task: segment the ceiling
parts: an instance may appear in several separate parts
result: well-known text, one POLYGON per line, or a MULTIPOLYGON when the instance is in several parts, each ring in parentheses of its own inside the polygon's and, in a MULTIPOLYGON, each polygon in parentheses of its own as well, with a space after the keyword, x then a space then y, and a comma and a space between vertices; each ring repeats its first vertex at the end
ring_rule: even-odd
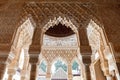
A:
MULTIPOLYGON (((37 25, 35 29, 33 38, 32 43, 30 47, 30 52, 37 53, 41 52, 40 51, 41 44, 40 43, 40 35, 42 27, 44 27, 48 22, 56 17, 57 17, 61 16, 62 18, 66 17, 67 20, 71 20, 71 21, 77 28, 78 29, 82 27, 86 27, 90 20, 90 19, 94 19, 97 23, 98 20, 104 27, 108 41, 113 44, 111 45, 113 46, 116 53, 115 54, 117 62, 120 62, 120 54, 119 56, 120 50, 120 0, 0 0, 0 55, 8 55, 10 51, 12 43, 13 43, 16 32, 18 28, 23 22, 27 16, 31 15, 36 24, 37 25)), ((64 37, 73 34, 73 31, 69 28, 68 28, 64 25, 59 24, 52 27, 45 33, 52 36, 60 37, 64 37)), ((4 62, 6 59, 5 57, 5 59, 4 62)))
MULTIPOLYGON (((16 33, 17 29, 21 23, 21 20, 24 21, 24 17, 27 15, 31 14, 34 20, 37 24, 37 26, 34 33, 32 45, 33 50, 37 51, 40 45, 40 34, 39 34, 41 29, 50 19, 54 19, 54 17, 59 17, 57 16, 65 17, 68 19, 70 19, 74 25, 78 28, 87 26, 88 23, 91 18, 93 17, 99 20, 103 24, 105 25, 105 29, 108 36, 109 41, 110 41, 118 45, 120 40, 119 33, 120 35, 120 28, 119 30, 120 22, 119 24, 120 18, 119 16, 120 12, 120 0, 0 0, 0 50, 4 51, 8 50, 9 51, 12 44, 14 40, 14 37, 16 33), (117 36, 114 36, 115 35, 117 36)), ((60 25, 55 25, 52 29, 52 27, 45 33, 52 36, 62 37, 67 36, 73 34, 73 33, 70 28, 67 28, 63 25, 62 25, 58 24, 60 25), (62 30, 59 29, 62 28, 62 30)))

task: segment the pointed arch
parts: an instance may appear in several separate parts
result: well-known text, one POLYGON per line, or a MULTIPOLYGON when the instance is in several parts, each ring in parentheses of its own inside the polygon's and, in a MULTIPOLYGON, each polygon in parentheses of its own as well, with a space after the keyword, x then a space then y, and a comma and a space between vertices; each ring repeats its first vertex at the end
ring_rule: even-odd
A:
POLYGON ((57 57, 56 58, 52 60, 51 64, 53 64, 55 61, 59 60, 64 61, 66 65, 68 65, 68 61, 65 59, 59 56, 57 57))
POLYGON ((64 25, 67 27, 71 28, 71 30, 76 34, 78 45, 80 43, 78 39, 79 39, 77 27, 73 24, 71 20, 68 20, 65 16, 63 19, 60 15, 57 19, 55 16, 53 20, 50 19, 48 23, 42 28, 42 32, 41 39, 42 39, 40 43, 43 44, 43 36, 47 30, 51 27, 55 27, 54 26, 59 24, 60 22, 63 26, 64 25))
POLYGON ((116 76, 119 80, 119 77, 116 75, 113 75, 113 73, 116 74, 115 73, 119 75, 117 67, 117 65, 113 63, 116 63, 115 58, 113 54, 113 51, 111 45, 108 40, 106 36, 106 34, 104 30, 104 29, 103 25, 102 27, 100 26, 92 20, 91 20, 87 28, 87 32, 90 45, 92 49, 92 59, 94 62, 96 54, 98 53, 99 55, 100 60, 103 72, 104 72, 104 76, 108 76, 106 75, 108 71, 109 76, 110 75, 116 76), (107 66, 105 65, 106 63, 107 65, 107 66))
POLYGON ((80 64, 81 64, 80 60, 76 57, 74 57, 71 62, 72 63, 75 61, 80 64))
POLYGON ((60 57, 56 57, 55 60, 54 58, 51 64, 51 72, 53 75, 55 67, 54 64, 59 61, 61 61, 62 63, 62 67, 63 67, 63 63, 66 64, 64 66, 66 66, 66 70, 65 68, 62 68, 64 71, 67 71, 68 64, 66 60, 64 58, 60 57))
POLYGON ((13 59, 14 58, 16 53, 15 52, 17 48, 22 48, 20 47, 24 48, 22 47, 27 48, 28 47, 29 49, 29 46, 32 42, 32 38, 34 33, 35 25, 35 24, 32 18, 30 17, 31 18, 27 18, 17 29, 15 34, 13 38, 14 38, 13 45, 12 43, 11 50, 9 56, 10 59, 13 59))
POLYGON ((77 29, 73 23, 69 20, 68 20, 64 17, 63 19, 60 15, 57 19, 56 16, 53 20, 49 19, 51 20, 43 27, 43 32, 46 32, 49 28, 59 24, 60 23, 63 25, 67 26, 65 27, 70 27, 73 31, 73 32, 77 33, 77 29))

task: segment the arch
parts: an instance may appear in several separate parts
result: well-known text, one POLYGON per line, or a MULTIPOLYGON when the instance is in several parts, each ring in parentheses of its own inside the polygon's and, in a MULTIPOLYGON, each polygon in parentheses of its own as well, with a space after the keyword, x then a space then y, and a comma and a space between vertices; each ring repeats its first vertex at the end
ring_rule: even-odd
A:
POLYGON ((46 59, 40 55, 39 54, 39 59, 37 65, 36 78, 36 80, 40 80, 44 78, 45 79, 46 78, 47 68, 47 64, 48 64, 46 59), (42 66, 41 67, 42 61, 44 65, 42 66))
POLYGON ((44 58, 42 58, 39 62, 38 64, 41 64, 41 62, 45 61, 47 66, 47 64, 48 64, 46 59, 44 58))
POLYGON ((87 26, 87 34, 88 34, 88 39, 89 39, 89 42, 91 46, 94 46, 92 44, 99 44, 94 47, 97 47, 98 50, 102 44, 102 46, 107 46, 108 45, 108 40, 107 37, 106 38, 105 31, 104 30, 103 27, 100 27, 97 23, 94 22, 93 20, 90 20, 89 25, 87 26), (91 38, 91 35, 92 35, 92 37, 94 37, 94 41, 90 41, 90 40, 93 40, 93 38, 91 38), (98 41, 97 43, 92 43, 92 42, 95 42, 98 41), (97 40, 95 40, 96 38, 97 40), (92 43, 92 44, 91 43, 92 43))
MULTIPOLYGON (((74 67, 73 66, 76 65, 77 62, 78 68, 82 68, 81 67, 79 63, 75 58, 73 62, 72 61, 72 70, 75 70, 73 68, 76 68, 74 67)), ((79 72, 79 74, 80 74, 80 73, 79 72)))
POLYGON ((81 61, 76 57, 74 57, 71 62, 72 64, 75 60, 79 65, 81 65, 81 61))
POLYGON ((60 23, 63 25, 67 26, 65 27, 69 27, 76 33, 77 33, 77 29, 73 23, 69 20, 68 20, 64 17, 63 19, 60 15, 57 19, 56 16, 53 20, 49 19, 51 20, 43 27, 43 32, 46 32, 49 28, 59 24, 60 23))
MULTIPOLYGON (((33 24, 32 23, 30 18, 27 18, 24 23, 21 24, 18 28, 15 34, 13 44, 12 44, 10 53, 7 60, 8 66, 7 65, 8 69, 8 74, 9 72, 9 70, 13 70, 15 72, 15 71, 19 73, 23 68, 24 67, 26 70, 26 67, 30 66, 29 65, 28 61, 30 60, 28 60, 29 56, 28 51, 29 47, 32 42, 32 38, 34 33, 34 28, 35 28, 33 24), (25 66, 20 66, 20 64, 25 65, 23 64, 27 65, 25 66), (21 52, 23 48, 25 52, 22 52, 21 54, 21 52), (23 59, 21 60, 25 62, 20 63, 22 62, 19 60, 23 59), (24 54, 24 59, 23 57, 21 58, 22 55, 23 56, 24 54)), ((13 74, 15 75, 17 74, 13 74)))
MULTIPOLYGON (((55 16, 53 20, 50 19, 48 23, 42 28, 41 40, 41 44, 43 44, 43 36, 44 34, 49 28, 59 24, 60 23, 63 25, 67 26, 65 27, 70 27, 73 32, 75 33, 78 38, 79 39, 77 27, 70 21, 72 20, 67 20, 67 18, 66 17, 62 18, 60 15, 57 19, 55 16)), ((79 43, 79 40, 76 41, 79 43)))
POLYGON ((56 58, 52 60, 51 64, 52 64, 56 61, 59 60, 64 61, 66 65, 68 65, 68 61, 65 59, 59 56, 60 57, 56 57, 56 58))
POLYGON ((42 54, 41 52, 39 55, 38 62, 39 65, 42 61, 46 61, 47 65, 48 63, 46 59, 42 54))
MULTIPOLYGON (((112 64, 112 63, 116 63, 115 59, 114 58, 113 51, 111 47, 111 45, 108 40, 105 33, 104 28, 99 26, 98 24, 97 26, 97 22, 96 24, 92 19, 89 24, 87 29, 89 42, 92 48, 93 54, 91 55, 95 55, 97 51, 99 54, 99 55, 101 63, 102 69, 104 73, 104 76, 108 77, 106 76, 111 75, 112 75, 112 72, 114 72, 115 69, 116 73, 117 74, 118 74, 118 70, 116 66, 118 66, 116 64, 112 64), (104 65, 106 64, 109 66, 104 65), (94 41, 90 41, 93 40, 94 39, 94 41), (94 42, 96 43, 91 43, 94 42), (112 70, 111 68, 112 66, 112 70)), ((95 60, 94 57, 93 60, 95 60)))
MULTIPOLYGON (((41 61, 39 65, 39 67, 43 62, 46 66, 46 72, 47 70, 47 61, 45 61, 44 59, 42 60, 41 61)), ((41 68, 42 67, 40 67, 40 68, 41 68)))
MULTIPOLYGON (((33 24, 33 22, 32 18, 27 18, 24 23, 23 23, 17 28, 16 32, 13 37, 14 39, 13 44, 12 44, 10 53, 8 58, 11 59, 13 59, 15 57, 16 53, 15 53, 17 48, 29 48, 30 43, 31 45, 33 35, 34 33, 35 24, 33 24)), ((9 61, 8 62, 9 64, 9 61)))
MULTIPOLYGON (((68 66, 67 63, 60 57, 59 58, 55 59, 53 61, 51 65, 51 73, 54 74, 56 71, 55 71, 56 66, 55 65, 56 62, 60 61, 60 62, 63 62, 61 63, 61 67, 62 67, 63 71, 67 72, 68 70, 67 68, 68 68, 68 66), (64 65, 63 65, 64 62, 64 65), (64 67, 63 66, 64 66, 64 67)), ((57 70, 59 70, 59 68, 57 70)))
POLYGON ((80 60, 76 57, 74 58, 73 59, 71 62, 73 66, 74 61, 75 61, 79 64, 80 68, 82 68, 82 64, 80 60))
MULTIPOLYGON (((29 19, 26 19, 24 23, 19 26, 21 27, 18 27, 17 32, 14 34, 16 34, 15 37, 13 44, 14 45, 16 45, 20 37, 20 34, 22 38, 26 38, 22 36, 27 35, 25 36, 28 37, 31 41, 34 31, 34 27, 35 29, 34 25, 35 26, 32 21, 33 21, 32 18, 27 18, 29 19), (22 35, 22 34, 23 34, 24 35, 22 35)), ((28 44, 29 39, 28 42, 26 39, 23 39, 25 43, 27 41, 28 44)), ((29 45, 30 45, 30 44, 29 43, 29 45)))

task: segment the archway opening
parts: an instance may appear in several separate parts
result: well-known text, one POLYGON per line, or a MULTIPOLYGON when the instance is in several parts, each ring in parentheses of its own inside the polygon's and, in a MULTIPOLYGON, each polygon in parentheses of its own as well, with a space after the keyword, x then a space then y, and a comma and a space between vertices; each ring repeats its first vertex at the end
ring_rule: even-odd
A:
POLYGON ((6 79, 6 78, 11 80, 11 79, 15 80, 19 80, 23 78, 25 78, 27 80, 28 80, 28 79, 30 76, 30 71, 29 60, 29 56, 28 51, 30 44, 31 44, 34 31, 34 25, 32 23, 30 18, 29 18, 25 20, 25 22, 19 26, 16 32, 13 41, 14 39, 12 46, 11 45, 11 50, 7 60, 8 65, 6 66, 6 70, 5 75, 8 74, 7 76, 9 77, 5 77, 2 79, 6 79), (12 74, 12 78, 11 75, 8 73, 10 72, 15 72, 12 74), (22 71, 24 74, 25 75, 21 75, 22 71), (28 72, 23 72, 26 71, 28 72))
POLYGON ((100 77, 100 74, 103 76, 105 76, 107 78, 109 78, 109 77, 108 74, 113 76, 114 77, 110 77, 110 78, 117 77, 119 80, 119 76, 115 75, 112 74, 115 72, 115 74, 119 74, 118 71, 117 66, 116 68, 116 64, 113 64, 116 62, 113 54, 114 50, 113 52, 111 45, 108 40, 105 34, 104 28, 101 27, 92 20, 91 20, 87 28, 88 39, 91 47, 92 49, 92 55, 91 59, 92 61, 91 65, 92 64, 99 59, 101 60, 99 60, 99 64, 101 64, 100 66, 102 67, 100 68, 99 69, 98 71, 97 67, 98 69, 98 64, 94 65, 92 65, 90 66, 94 68, 90 70, 92 71, 90 72, 94 72, 94 74, 96 74, 96 75, 95 75, 91 74, 92 78, 94 79, 96 76, 97 74, 97 72, 100 77), (100 69, 101 71, 102 72, 99 74, 100 69))
POLYGON ((50 36, 59 37, 64 37, 69 36, 74 34, 73 30, 68 26, 67 28, 66 26, 61 24, 62 23, 58 23, 60 24, 52 26, 44 33, 50 36))
POLYGON ((52 65, 51 70, 52 76, 51 80, 67 80, 67 66, 63 60, 59 60, 55 61, 52 65))
POLYGON ((59 21, 59 23, 49 27, 49 29, 47 29, 43 37, 43 45, 50 46, 63 46, 61 45, 66 46, 71 46, 68 44, 76 45, 77 47, 77 36, 73 30, 68 26, 64 25, 66 24, 61 24, 59 21))
POLYGON ((45 60, 43 60, 38 66, 38 73, 37 80, 46 80, 46 76, 47 68, 47 64, 45 60))
POLYGON ((73 80, 80 80, 80 79, 81 73, 80 75, 81 71, 80 69, 81 69, 79 64, 75 59, 72 64, 72 72, 73 80))
POLYGON ((21 72, 24 66, 24 60, 25 56, 23 55, 25 55, 23 47, 20 52, 20 56, 19 54, 20 57, 18 63, 18 67, 17 67, 15 75, 13 76, 13 80, 20 80, 21 78, 21 72))
POLYGON ((42 43, 42 52, 41 52, 43 57, 45 57, 48 63, 48 68, 47 72, 46 79, 57 80, 61 80, 65 79, 63 80, 71 79, 72 71, 72 66, 70 65, 69 69, 67 69, 68 65, 66 65, 65 66, 65 62, 69 63, 67 62, 71 63, 73 59, 74 58, 75 58, 78 52, 78 48, 79 42, 77 41, 79 41, 77 37, 78 37, 78 33, 77 29, 72 23, 70 20, 66 20, 66 18, 63 18, 59 17, 57 18, 53 19, 55 20, 50 20, 45 26, 42 30, 43 30, 43 35, 41 37, 43 38, 42 43), (59 58, 59 57, 62 58, 62 59, 56 61, 53 59, 59 58), (52 65, 51 67, 51 62, 52 62, 55 61, 52 65), (63 59, 65 59, 66 60, 64 63, 63 59), (49 69, 49 65, 51 69, 50 71, 49 69))

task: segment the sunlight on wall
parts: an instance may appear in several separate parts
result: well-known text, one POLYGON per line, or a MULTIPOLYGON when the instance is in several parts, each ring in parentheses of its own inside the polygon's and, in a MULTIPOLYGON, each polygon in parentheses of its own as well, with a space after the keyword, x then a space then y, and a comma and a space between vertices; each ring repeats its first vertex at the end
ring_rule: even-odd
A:
POLYGON ((22 69, 23 69, 24 61, 24 49, 21 50, 21 51, 19 63, 19 68, 22 69))
POLYGON ((99 53, 97 51, 95 55, 95 60, 99 58, 99 53))

